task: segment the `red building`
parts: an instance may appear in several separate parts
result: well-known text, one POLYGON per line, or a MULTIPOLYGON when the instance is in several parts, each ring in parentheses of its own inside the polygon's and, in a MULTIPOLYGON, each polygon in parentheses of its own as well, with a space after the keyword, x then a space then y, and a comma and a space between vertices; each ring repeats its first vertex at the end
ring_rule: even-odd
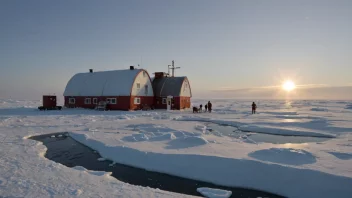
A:
POLYGON ((61 106, 57 106, 57 97, 54 95, 43 95, 43 100, 42 98, 43 106, 38 107, 39 110, 61 110, 62 108, 61 106))
POLYGON ((181 109, 190 108, 191 104, 190 100, 192 96, 190 85, 187 77, 169 77, 166 73, 162 72, 156 72, 152 83, 154 92, 155 100, 155 105, 154 103, 155 108, 160 109, 181 109))
POLYGON ((65 107, 74 108, 78 107, 83 108, 95 108, 100 101, 107 101, 108 105, 107 108, 111 110, 132 110, 139 109, 145 105, 152 106, 154 102, 154 96, 151 79, 147 71, 140 69, 136 69, 132 66, 127 70, 120 70, 96 72, 90 71, 86 73, 80 73, 73 76, 68 83, 64 91, 65 103, 65 107))

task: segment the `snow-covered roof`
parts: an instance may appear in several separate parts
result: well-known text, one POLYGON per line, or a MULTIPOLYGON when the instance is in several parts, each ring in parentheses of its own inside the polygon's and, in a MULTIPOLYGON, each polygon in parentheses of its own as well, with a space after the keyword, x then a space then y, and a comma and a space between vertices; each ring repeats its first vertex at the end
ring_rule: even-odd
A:
POLYGON ((66 87, 64 92, 64 96, 129 96, 131 93, 131 89, 133 85, 135 78, 139 72, 144 71, 140 69, 128 70, 120 70, 106 71, 87 73, 79 73, 73 76, 68 83, 66 87))

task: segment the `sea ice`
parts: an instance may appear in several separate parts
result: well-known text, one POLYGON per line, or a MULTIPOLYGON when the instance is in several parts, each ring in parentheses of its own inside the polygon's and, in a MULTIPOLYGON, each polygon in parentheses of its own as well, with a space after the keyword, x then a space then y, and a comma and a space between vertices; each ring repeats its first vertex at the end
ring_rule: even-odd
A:
MULTIPOLYGON (((147 112, 141 111, 97 111, 85 109, 64 109, 60 111, 37 111, 40 101, 0 100, 0 149, 1 153, 0 166, 0 195, 23 197, 27 196, 46 197, 54 196, 63 197, 75 196, 75 190, 82 190, 80 197, 125 197, 178 197, 187 196, 163 191, 124 184, 100 172, 92 173, 87 170, 79 171, 60 164, 55 164, 44 158, 46 150, 45 145, 25 138, 29 136, 67 131, 75 139, 99 152, 103 158, 119 163, 178 176, 210 182, 221 185, 249 188, 267 191, 292 198, 330 197, 349 198, 352 193, 352 162, 351 158, 352 120, 350 101, 258 101, 258 114, 251 115, 250 110, 251 101, 225 100, 212 100, 214 112, 194 114, 190 110, 180 111, 172 111, 156 110, 147 112), (250 136, 226 134, 219 130, 208 131, 208 123, 221 124, 244 130, 280 135, 327 137, 323 145, 312 142, 296 144, 280 144, 262 143, 252 144, 250 136), (312 107, 330 111, 312 111, 312 107)), ((195 104, 206 104, 206 100, 191 100, 195 104)))
POLYGON ((310 153, 304 150, 297 149, 293 149, 289 148, 290 149, 282 148, 271 148, 264 150, 260 150, 250 153, 249 156, 260 160, 277 163, 293 165, 312 164, 316 162, 316 157, 310 153))

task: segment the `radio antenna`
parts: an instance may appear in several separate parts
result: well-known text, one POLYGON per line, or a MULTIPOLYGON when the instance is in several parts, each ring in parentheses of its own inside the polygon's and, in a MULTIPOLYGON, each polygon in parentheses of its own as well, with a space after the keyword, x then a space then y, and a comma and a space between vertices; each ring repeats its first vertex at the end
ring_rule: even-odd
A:
MULTIPOLYGON (((172 70, 172 77, 174 77, 174 75, 175 71, 173 70, 178 69, 182 68, 180 67, 175 67, 174 64, 174 60, 172 60, 172 64, 173 65, 168 65, 168 69, 171 69, 172 70), (171 66, 171 68, 169 67, 171 66)), ((168 72, 169 72, 169 71, 168 70, 168 72)))

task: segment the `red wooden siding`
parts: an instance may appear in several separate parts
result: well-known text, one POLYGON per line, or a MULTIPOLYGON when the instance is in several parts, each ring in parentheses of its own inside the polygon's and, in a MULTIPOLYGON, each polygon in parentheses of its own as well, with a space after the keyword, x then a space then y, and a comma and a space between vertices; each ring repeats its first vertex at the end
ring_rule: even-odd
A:
MULTIPOLYGON (((174 102, 173 109, 179 110, 181 109, 190 108, 191 104, 190 103, 190 97, 186 97, 180 96, 182 97, 174 97, 174 102)), ((154 105, 156 109, 167 109, 167 104, 162 104, 162 98, 166 98, 164 97, 155 97, 155 103, 154 105)))
POLYGON ((140 108, 142 104, 146 104, 150 106, 152 106, 154 97, 152 96, 145 96, 137 97, 141 98, 141 102, 139 105, 135 104, 134 105, 134 100, 135 96, 102 96, 98 97, 88 96, 77 96, 73 97, 65 96, 65 106, 69 108, 88 108, 93 109, 95 108, 97 104, 93 104, 93 98, 97 98, 99 100, 96 102, 102 101, 106 101, 108 97, 109 98, 116 98, 118 103, 114 104, 108 104, 107 108, 110 110, 135 110, 140 108), (69 104, 69 98, 75 98, 75 104, 69 104), (91 104, 85 104, 85 99, 87 98, 91 98, 91 104))
POLYGON ((152 96, 131 96, 130 105, 130 110, 134 110, 141 109, 143 105, 149 105, 147 106, 152 107, 154 103, 154 97, 152 96), (140 104, 134 104, 134 99, 136 98, 140 98, 140 104))
POLYGON ((190 108, 191 106, 191 101, 190 97, 186 97, 182 96, 180 98, 179 96, 180 104, 180 109, 190 108))
POLYGON ((166 104, 162 104, 162 98, 164 97, 155 97, 154 106, 156 109, 167 109, 167 105, 166 104))

